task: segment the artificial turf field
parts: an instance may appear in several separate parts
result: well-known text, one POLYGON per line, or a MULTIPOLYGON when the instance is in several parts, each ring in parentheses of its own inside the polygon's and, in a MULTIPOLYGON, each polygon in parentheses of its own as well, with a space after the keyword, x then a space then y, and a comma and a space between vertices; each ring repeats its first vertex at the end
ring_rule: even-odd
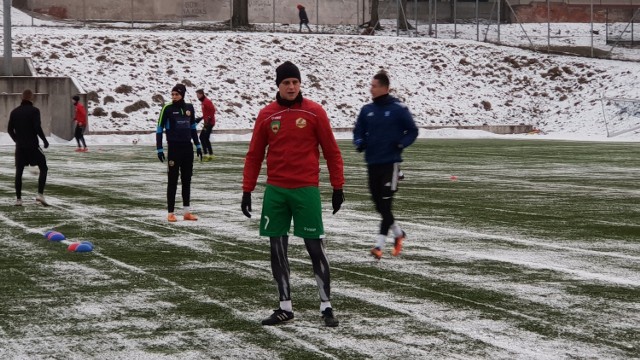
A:
MULTIPOLYGON (((95 146, 87 153, 75 153, 71 146, 53 145, 45 151, 50 169, 46 192, 50 208, 34 204, 37 176, 25 170, 22 207, 15 207, 13 147, 0 146, 0 358, 103 359, 327 359, 624 359, 640 357, 640 144, 527 140, 419 140, 405 151, 404 173, 393 211, 408 236, 402 255, 393 259, 388 251, 379 263, 368 255, 379 222, 366 188, 366 170, 362 157, 346 142, 340 141, 345 163, 345 203, 337 215, 332 215, 327 168, 322 164, 321 179, 328 256, 332 267, 332 302, 340 327, 324 328, 319 312, 319 299, 310 263, 301 239, 292 238, 289 251, 295 321, 279 327, 262 327, 259 322, 277 307, 277 292, 270 273, 268 240, 257 236, 264 175, 253 195, 253 219, 244 218, 240 210, 242 170, 248 143, 214 142, 215 161, 193 165, 192 208, 201 220, 171 224, 166 221, 166 165, 158 162, 153 145, 95 146), (42 234, 51 228, 61 232, 70 240, 90 240, 95 246, 93 253, 69 253, 64 244, 46 241, 42 234)), ((180 189, 177 201, 180 214, 180 189)))

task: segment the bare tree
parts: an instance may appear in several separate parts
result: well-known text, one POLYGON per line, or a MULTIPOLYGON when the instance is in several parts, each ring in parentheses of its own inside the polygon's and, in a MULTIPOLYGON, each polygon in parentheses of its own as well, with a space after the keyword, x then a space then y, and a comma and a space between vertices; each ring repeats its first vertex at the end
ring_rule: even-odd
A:
POLYGON ((248 7, 248 0, 233 0, 233 3, 231 23, 232 27, 243 26, 249 26, 248 7))
POLYGON ((371 16, 370 20, 366 22, 361 25, 362 28, 369 28, 377 30, 381 30, 382 28, 379 21, 379 16, 378 12, 379 6, 379 0, 371 0, 371 16))
POLYGON ((409 0, 401 0, 400 3, 400 8, 398 14, 398 19, 399 29, 402 30, 410 30, 415 28, 407 21, 406 12, 407 14, 407 1, 409 0))

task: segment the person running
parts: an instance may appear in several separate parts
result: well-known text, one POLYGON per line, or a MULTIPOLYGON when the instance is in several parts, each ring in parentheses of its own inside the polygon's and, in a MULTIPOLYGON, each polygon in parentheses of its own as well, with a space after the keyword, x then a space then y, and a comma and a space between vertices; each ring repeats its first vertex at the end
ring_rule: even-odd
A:
POLYGON ((203 116, 198 120, 203 120, 203 127, 199 138, 202 145, 204 156, 204 161, 210 161, 214 158, 212 150, 212 145, 210 139, 213 127, 215 126, 215 114, 216 110, 212 102, 205 94, 203 89, 198 89, 196 93, 198 99, 201 103, 202 112, 203 116))
POLYGON ((378 260, 382 258, 387 236, 390 228, 394 237, 394 246, 390 253, 395 257, 401 253, 406 234, 395 221, 392 211, 393 196, 397 189, 398 181, 401 177, 399 173, 399 165, 402 160, 401 155, 404 149, 412 144, 418 136, 418 130, 410 112, 405 104, 389 94, 390 80, 385 71, 375 74, 371 82, 370 91, 373 102, 363 106, 359 114, 353 133, 353 142, 359 152, 365 151, 365 158, 367 165, 369 181, 369 189, 376 209, 382 216, 379 232, 374 245, 370 252, 378 260))
POLYGON ((241 209, 245 216, 251 217, 251 194, 255 187, 268 147, 266 187, 264 193, 259 234, 270 238, 270 254, 272 273, 278 288, 280 305, 271 316, 261 321, 263 325, 275 325, 294 319, 290 290, 290 274, 287 254, 291 222, 293 218, 294 228, 293 235, 303 238, 306 249, 311 259, 320 297, 320 312, 326 326, 335 327, 339 322, 334 316, 330 299, 330 271, 325 249, 321 202, 319 188, 319 146, 329 168, 329 177, 333 190, 332 201, 333 215, 339 210, 344 200, 343 187, 344 183, 343 160, 335 139, 325 110, 318 104, 302 96, 300 89, 301 76, 298 67, 287 60, 276 69, 276 84, 278 88, 275 101, 263 108, 258 115, 245 161, 243 176, 241 209))
POLYGON ((165 159, 163 148, 163 132, 166 132, 168 147, 168 177, 167 192, 168 214, 167 221, 176 223, 177 219, 174 213, 178 178, 180 177, 182 188, 183 210, 183 219, 189 221, 195 221, 199 218, 190 212, 190 188, 194 158, 192 142, 196 145, 197 156, 202 160, 202 152, 196 129, 195 113, 193 105, 184 101, 184 96, 187 88, 182 84, 178 84, 171 89, 172 102, 165 105, 162 109, 157 125, 156 135, 157 157, 163 163, 165 159))
POLYGON ((309 26, 309 20, 304 6, 300 4, 297 5, 297 6, 300 23, 299 32, 303 31, 302 30, 302 26, 305 25, 309 32, 313 32, 312 31, 309 26))
POLYGON ((77 142, 77 147, 76 152, 84 152, 88 151, 84 137, 84 132, 86 128, 88 122, 87 117, 87 113, 85 108, 80 101, 80 97, 76 94, 72 99, 75 111, 73 120, 75 124, 75 129, 74 136, 77 142))
POLYGON ((10 136, 16 144, 15 155, 15 161, 16 171, 15 176, 16 206, 22 206, 22 177, 24 168, 29 165, 39 167, 38 191, 35 201, 47 207, 48 205, 43 195, 46 183, 48 168, 45 155, 39 145, 38 136, 42 141, 45 149, 49 147, 49 143, 45 136, 41 126, 41 118, 39 109, 33 105, 33 91, 29 89, 25 89, 22 94, 22 100, 20 105, 11 112, 8 124, 8 132, 10 136))

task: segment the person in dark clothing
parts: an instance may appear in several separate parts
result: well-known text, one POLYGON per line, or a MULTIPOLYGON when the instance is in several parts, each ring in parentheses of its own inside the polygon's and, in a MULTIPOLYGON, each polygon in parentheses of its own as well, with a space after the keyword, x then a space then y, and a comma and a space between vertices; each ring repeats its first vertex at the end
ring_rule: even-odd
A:
POLYGON ((297 5, 297 6, 299 18, 300 20, 300 25, 299 32, 303 31, 302 30, 302 26, 305 25, 309 32, 312 32, 308 24, 309 24, 309 20, 304 6, 300 4, 297 5))
POLYGON ((202 103, 201 107, 203 116, 197 119, 197 121, 203 120, 204 124, 199 138, 203 148, 204 156, 204 161, 210 161, 214 158, 210 139, 212 131, 216 121, 215 116, 216 109, 212 102, 205 94, 203 89, 196 90, 197 99, 202 103))
POLYGON ((198 217, 190 212, 190 186, 193 169, 193 163, 194 159, 192 141, 196 146, 197 155, 202 161, 202 152, 196 128, 195 112, 193 105, 184 101, 184 96, 187 88, 182 84, 177 84, 171 91, 172 103, 166 104, 161 111, 157 126, 156 134, 157 156, 162 163, 165 159, 163 148, 163 132, 166 132, 168 147, 168 183, 167 188, 168 222, 176 222, 177 218, 174 214, 178 177, 180 177, 182 186, 183 214, 184 220, 197 221, 198 217))
POLYGON ((48 169, 45 156, 39 145, 38 137, 42 138, 44 149, 48 148, 49 144, 45 136, 41 126, 40 110, 33 105, 33 91, 29 89, 23 90, 21 105, 16 108, 10 113, 10 117, 8 125, 8 133, 16 144, 15 157, 16 172, 15 174, 16 206, 22 206, 21 192, 22 188, 22 177, 24 168, 29 165, 39 167, 38 192, 35 201, 45 206, 48 205, 43 195, 46 182, 48 169))
POLYGON ((353 142, 359 152, 365 151, 365 159, 368 167, 369 187, 371 195, 377 211, 381 214, 382 218, 375 246, 371 249, 371 253, 378 261, 382 256, 384 247, 389 230, 393 231, 394 245, 391 253, 394 257, 400 254, 406 234, 395 221, 392 211, 393 196, 396 191, 399 177, 399 164, 402 160, 401 155, 403 150, 414 142, 418 134, 418 130, 408 108, 399 100, 389 94, 390 81, 386 72, 379 72, 372 79, 370 90, 373 102, 363 106, 359 114, 353 133, 353 142))

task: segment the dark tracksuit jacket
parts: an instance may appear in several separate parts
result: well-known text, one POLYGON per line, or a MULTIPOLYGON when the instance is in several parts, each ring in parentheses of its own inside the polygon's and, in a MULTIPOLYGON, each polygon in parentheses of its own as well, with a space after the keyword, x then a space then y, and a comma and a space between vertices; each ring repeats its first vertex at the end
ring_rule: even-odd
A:
POLYGON ((169 212, 173 212, 175 203, 175 196, 177 189, 177 181, 179 176, 182 184, 182 197, 184 206, 189 206, 190 200, 190 185, 193 168, 193 162, 194 158, 192 141, 199 150, 201 146, 198 137, 196 126, 194 106, 181 100, 177 102, 166 104, 162 110, 157 124, 156 137, 157 152, 163 151, 163 132, 166 133, 168 148, 168 185, 167 192, 168 208, 169 212))
POLYGON ((365 150, 365 159, 368 165, 389 164, 402 162, 401 156, 403 149, 411 145, 417 137, 418 130, 410 112, 404 103, 390 95, 384 95, 377 98, 371 103, 364 105, 360 112, 353 132, 355 145, 360 139, 365 150))
POLYGON ((372 103, 365 105, 361 110, 354 129, 354 144, 365 151, 365 159, 368 166, 369 187, 376 209, 383 217, 380 227, 380 234, 386 235, 390 227, 395 220, 391 211, 393 194, 397 189, 398 164, 403 161, 401 156, 403 149, 411 145, 417 137, 418 131, 411 114, 405 104, 394 97, 387 94, 374 99, 372 103))

